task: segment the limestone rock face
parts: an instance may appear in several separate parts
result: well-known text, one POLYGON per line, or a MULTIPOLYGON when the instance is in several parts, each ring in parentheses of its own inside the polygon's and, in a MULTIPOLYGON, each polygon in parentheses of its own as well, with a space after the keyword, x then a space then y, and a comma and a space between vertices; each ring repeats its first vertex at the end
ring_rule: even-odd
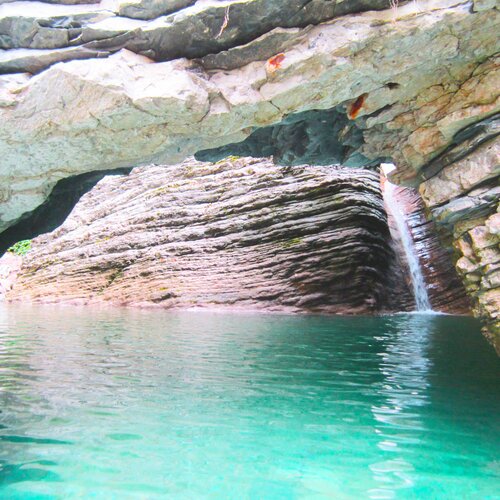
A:
POLYGON ((500 142, 496 137, 480 144, 478 147, 465 157, 445 167, 438 173, 429 179, 421 185, 421 191, 431 209, 458 197, 463 194, 469 192, 478 185, 496 179, 500 174, 500 142))
MULTIPOLYGON (((424 200, 437 224, 448 237, 456 250, 456 267, 472 300, 475 314, 485 322, 484 332, 500 354, 500 219, 499 210, 500 188, 499 184, 500 164, 500 142, 498 137, 483 142, 463 156, 458 155, 455 162, 448 162, 449 155, 443 155, 441 162, 441 170, 422 184, 420 189, 424 200)), ((440 166, 437 160, 435 168, 440 166)))
POLYGON ((388 1, 345 0, 339 1, 270 0, 175 2, 165 11, 166 2, 104 0, 99 4, 83 5, 42 4, 38 2, 12 2, 0 4, 0 39, 3 50, 0 62, 0 116, 0 231, 14 224, 44 202, 59 179, 91 171, 179 161, 196 152, 242 141, 257 129, 290 121, 290 115, 315 110, 337 110, 360 131, 335 131, 339 147, 348 146, 352 166, 366 165, 378 158, 392 158, 398 167, 396 180, 415 183, 427 164, 456 141, 457 133, 498 112, 498 87, 499 15, 495 4, 449 0, 421 0, 390 9, 388 1), (170 8, 182 9, 168 14, 170 8))
POLYGON ((499 214, 495 213, 487 218, 476 220, 472 228, 462 233, 458 231, 455 232, 455 246, 462 255, 458 260, 456 266, 463 278, 467 290, 474 300, 475 313, 484 320, 486 325, 484 331, 487 337, 494 345, 500 355, 500 234, 500 225, 499 214))
POLYGON ((187 161, 180 165, 135 168, 128 177, 106 177, 84 196, 61 227, 52 233, 35 238, 32 250, 25 258, 14 288, 7 294, 10 300, 42 302, 103 303, 172 307, 231 307, 335 313, 370 313, 404 309, 412 301, 396 267, 377 173, 365 170, 315 166, 277 167, 270 160, 245 158, 213 164, 187 161))

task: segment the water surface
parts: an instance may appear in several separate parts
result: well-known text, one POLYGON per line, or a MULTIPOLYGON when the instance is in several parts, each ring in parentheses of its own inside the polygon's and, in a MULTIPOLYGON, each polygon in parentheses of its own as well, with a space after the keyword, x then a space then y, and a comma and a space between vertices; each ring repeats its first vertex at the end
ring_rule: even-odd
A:
POLYGON ((426 315, 401 315, 377 318, 234 314, 9 306, 0 306, 0 499, 98 498, 107 499, 147 498, 288 499, 300 498, 365 499, 499 499, 500 445, 499 360, 480 334, 478 323, 470 318, 426 315))

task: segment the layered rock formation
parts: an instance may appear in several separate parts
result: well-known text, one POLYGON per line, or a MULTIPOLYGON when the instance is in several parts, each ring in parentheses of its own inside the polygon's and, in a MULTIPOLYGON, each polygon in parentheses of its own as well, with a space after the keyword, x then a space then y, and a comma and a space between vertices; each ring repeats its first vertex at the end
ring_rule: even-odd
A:
POLYGON ((18 272, 22 265, 22 257, 18 255, 14 255, 13 253, 6 253, 0 260, 0 300, 3 300, 8 292, 11 290, 16 280, 18 272))
MULTIPOLYGON (((499 50, 497 9, 485 1, 418 0, 390 10, 388 2, 351 0, 341 2, 249 0, 242 2, 201 2, 169 15, 165 2, 107 3, 96 5, 45 5, 18 1, 0 6, 0 38, 5 51, 0 82, 0 231, 14 224, 45 201, 59 179, 89 171, 180 160, 198 151, 244 140, 257 128, 274 125, 295 113, 318 109, 337 109, 363 131, 363 143, 355 147, 361 159, 392 158, 398 166, 398 179, 414 179, 419 169, 452 143, 459 130, 498 111, 496 84, 499 70, 494 56, 499 50), (49 65, 57 60, 80 57, 83 50, 90 58, 49 65), (39 61, 42 67, 12 62, 21 58, 39 61), (385 8, 354 15, 348 13, 385 8), (24 71, 40 71, 35 77, 24 71), (49 58, 47 51, 58 52, 49 58)), ((338 135, 341 143, 353 135, 348 128, 338 135)))
POLYGON ((278 167, 268 160, 246 158, 205 164, 191 160, 179 165, 135 168, 128 177, 107 177, 82 198, 64 224, 57 230, 34 240, 9 299, 39 302, 105 303, 170 307, 224 306, 278 310, 338 313, 370 313, 411 308, 411 295, 401 279, 401 270, 396 266, 377 174, 366 170, 316 166, 278 167))
POLYGON ((64 222, 64 221, 82 195, 88 191, 101 179, 107 175, 122 175, 129 172, 132 169, 118 169, 114 170, 108 170, 86 173, 62 179, 57 183, 44 203, 31 212, 26 213, 18 223, 5 230, 0 237, 0 255, 14 243, 23 240, 29 239, 38 234, 52 231, 64 222))
MULTIPOLYGON (((458 276, 453 264, 456 259, 451 249, 444 245, 440 238, 442 236, 435 222, 426 216, 426 207, 419 193, 412 188, 396 187, 394 195, 403 212, 406 216, 406 222, 414 244, 414 249, 419 261, 429 297, 433 310, 453 314, 470 314, 471 304, 465 293, 465 289, 458 276)), ((394 245, 395 252, 409 288, 411 286, 411 277, 409 273, 405 255, 400 242, 400 236, 390 209, 387 209, 388 221, 394 245)))
POLYGON ((499 210, 500 188, 498 180, 500 173, 500 142, 498 138, 484 140, 474 147, 465 148, 463 143, 440 157, 434 164, 437 173, 421 184, 421 192, 425 202, 429 206, 434 219, 456 250, 456 267, 463 279, 466 289, 472 300, 475 314, 485 322, 484 332, 500 354, 500 217, 499 210))

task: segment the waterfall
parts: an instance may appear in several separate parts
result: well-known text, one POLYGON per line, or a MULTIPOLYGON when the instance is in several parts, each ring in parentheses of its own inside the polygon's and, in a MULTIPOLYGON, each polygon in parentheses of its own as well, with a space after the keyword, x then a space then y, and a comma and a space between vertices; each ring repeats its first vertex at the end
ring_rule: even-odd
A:
POLYGON ((420 265, 417 253, 415 249, 411 233, 405 220, 405 214, 402 208, 397 201, 395 185, 386 180, 384 187, 384 197, 387 208, 394 220, 402 243, 411 278, 416 306, 416 311, 431 311, 432 309, 429 299, 423 274, 420 265))

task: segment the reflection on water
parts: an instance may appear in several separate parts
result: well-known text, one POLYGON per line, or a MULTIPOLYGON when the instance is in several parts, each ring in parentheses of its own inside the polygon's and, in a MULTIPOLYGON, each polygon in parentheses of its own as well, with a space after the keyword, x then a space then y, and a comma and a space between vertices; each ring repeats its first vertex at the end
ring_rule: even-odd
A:
POLYGON ((378 447, 391 455, 388 459, 371 465, 370 467, 379 486, 369 492, 371 498, 395 498, 397 490, 414 487, 417 477, 411 456, 406 453, 407 445, 418 444, 424 437, 426 429, 420 415, 419 407, 429 404, 428 384, 427 375, 430 368, 428 354, 429 342, 432 338, 436 319, 430 315, 410 315, 393 318, 394 327, 378 339, 385 341, 385 349, 378 353, 380 360, 379 369, 383 377, 377 392, 382 399, 382 404, 372 406, 372 411, 376 421, 375 430, 380 439, 378 447))
POLYGON ((402 315, 378 318, 312 317, 92 309, 6 306, 0 309, 0 498, 273 498, 494 498, 499 477, 499 412, 498 391, 499 361, 478 332, 478 324, 472 319, 425 315, 402 315))

